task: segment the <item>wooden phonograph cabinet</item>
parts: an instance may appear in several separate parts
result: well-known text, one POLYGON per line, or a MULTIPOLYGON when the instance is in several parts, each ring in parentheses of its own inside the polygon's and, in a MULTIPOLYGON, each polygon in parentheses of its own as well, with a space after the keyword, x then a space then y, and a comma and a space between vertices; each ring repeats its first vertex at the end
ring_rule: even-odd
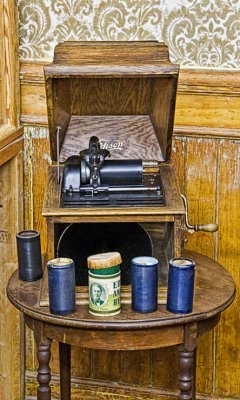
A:
POLYGON ((75 260, 76 274, 76 283, 79 288, 79 303, 88 302, 87 284, 87 257, 92 254, 109 251, 119 251, 122 256, 122 302, 131 302, 130 269, 130 262, 133 257, 142 255, 155 256, 159 261, 159 302, 165 301, 168 260, 181 254, 185 210, 174 171, 169 164, 171 151, 177 85, 179 66, 171 63, 169 59, 168 48, 164 43, 154 42, 67 42, 56 45, 53 64, 44 67, 46 88, 52 165, 49 169, 43 208, 43 215, 47 218, 48 240, 48 258, 64 256, 75 260))
POLYGON ((159 292, 166 284, 166 271, 168 259, 181 255, 182 219, 185 213, 177 180, 172 168, 168 163, 170 159, 177 84, 179 67, 170 62, 167 45, 157 42, 66 42, 56 45, 53 64, 44 67, 47 101, 52 165, 49 169, 43 209, 43 215, 47 218, 48 240, 48 258, 63 256, 73 258, 75 262, 77 283, 81 288, 83 302, 87 300, 87 276, 86 257, 94 253, 119 250, 123 257, 122 275, 122 301, 130 302, 130 260, 136 255, 152 255, 158 258, 160 262, 159 272, 160 276, 159 292))

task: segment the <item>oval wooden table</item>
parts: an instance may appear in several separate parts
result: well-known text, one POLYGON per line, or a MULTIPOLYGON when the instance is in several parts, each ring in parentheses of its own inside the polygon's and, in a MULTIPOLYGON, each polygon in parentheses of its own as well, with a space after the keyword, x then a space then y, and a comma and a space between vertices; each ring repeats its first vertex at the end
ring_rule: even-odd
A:
POLYGON ((37 378, 39 382, 37 400, 51 400, 51 390, 49 384, 51 378, 49 364, 51 353, 51 340, 59 341, 61 400, 71 400, 71 374, 70 369, 71 345, 76 345, 84 348, 114 350, 134 350, 153 349, 170 346, 177 345, 179 350, 179 399, 189 400, 195 398, 195 367, 194 356, 198 337, 210 330, 218 323, 221 314, 233 301, 235 294, 235 284, 230 274, 219 264, 208 258, 196 253, 185 251, 183 255, 196 261, 196 274, 193 313, 182 315, 168 312, 165 305, 159 305, 156 312, 145 314, 133 312, 130 305, 123 305, 121 313, 114 317, 105 318, 92 316, 88 311, 87 306, 78 306, 75 313, 65 316, 58 316, 51 314, 48 307, 39 307, 40 285, 41 281, 25 282, 19 280, 17 270, 10 278, 7 289, 8 297, 12 304, 23 313, 26 325, 33 330, 38 349, 37 354, 39 365, 37 378))

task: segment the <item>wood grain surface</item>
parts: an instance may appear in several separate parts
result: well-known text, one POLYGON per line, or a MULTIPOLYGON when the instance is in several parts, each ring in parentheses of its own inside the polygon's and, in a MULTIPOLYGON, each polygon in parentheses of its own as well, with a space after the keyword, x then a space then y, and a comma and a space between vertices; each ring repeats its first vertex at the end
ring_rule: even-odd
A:
MULTIPOLYGON (((193 321, 196 328, 196 334, 201 335, 211 329, 219 320, 219 315, 233 300, 235 293, 235 285, 229 273, 223 268, 212 260, 196 253, 184 252, 184 256, 196 260, 196 278, 198 285, 195 290, 193 313, 185 315, 178 315, 167 312, 165 307, 159 306, 156 312, 148 314, 141 314, 133 312, 130 307, 124 306, 121 314, 114 317, 110 317, 108 321, 93 317, 88 311, 87 307, 78 306, 76 312, 62 318, 51 314, 47 306, 44 310, 39 307, 40 287, 40 281, 30 282, 19 281, 17 270, 12 276, 8 284, 7 293, 10 300, 15 306, 24 313, 27 325, 38 333, 40 329, 42 334, 64 343, 70 343, 89 348, 133 350, 145 349, 171 345, 183 342, 183 324, 193 321), (217 278, 218 286, 214 285, 217 278), (144 340, 146 335, 149 340, 144 340)), ((104 378, 113 380, 120 377, 118 354, 110 354, 107 358, 108 362, 112 361, 111 367, 116 365, 116 371, 109 375, 108 370, 103 371, 104 378)), ((124 363, 126 368, 131 367, 131 361, 135 357, 127 353, 128 357, 124 361, 122 365, 122 378, 124 378, 124 363)), ((140 351, 139 356, 144 358, 140 366, 146 365, 151 362, 140 351)), ((138 383, 142 385, 149 381, 143 367, 144 374, 138 383)), ((101 349, 100 353, 96 353, 94 365, 100 360, 101 367, 101 353, 105 356, 101 349)), ((137 375, 132 375, 130 380, 132 384, 137 382, 137 375)), ((93 371, 93 377, 99 379, 99 375, 93 371)), ((138 353, 135 353, 136 362, 139 362, 138 353)), ((129 373, 126 380, 129 384, 129 373)))
MULTIPOLYGON (((240 281, 239 268, 239 244, 240 226, 239 221, 240 167, 240 141, 234 141, 231 142, 224 140, 219 151, 220 168, 219 173, 219 201, 218 205, 219 213, 219 232, 218 259, 226 265, 229 271, 235 279, 238 286, 240 281)), ((227 396, 238 396, 240 389, 240 376, 239 359, 237 356, 240 350, 240 345, 237 332, 240 332, 239 305, 239 290, 238 288, 236 300, 231 308, 223 318, 216 332, 216 346, 217 350, 216 359, 216 384, 215 391, 216 395, 223 393, 227 396)))
POLYGON ((24 334, 22 321, 7 300, 6 289, 7 282, 13 270, 17 268, 16 259, 16 245, 15 240, 16 232, 23 229, 23 157, 22 153, 23 147, 23 131, 20 126, 19 115, 20 108, 18 42, 18 34, 17 30, 18 22, 17 3, 13 0, 1 0, 0 5, 0 93, 1 98, 0 103, 0 250, 1 254, 0 267, 1 271, 0 294, 0 399, 22 399, 24 387, 23 373, 24 367, 24 349, 19 346, 24 334))
POLYGON ((19 398, 20 394, 20 375, 19 371, 20 349, 19 340, 20 342, 20 325, 19 314, 10 305, 5 293, 7 283, 10 276, 17 267, 16 258, 16 246, 15 239, 16 233, 23 228, 23 213, 22 209, 23 203, 22 180, 22 156, 18 149, 12 157, 0 167, 0 244, 1 260, 0 264, 1 270, 1 275, 0 298, 1 296, 0 309, 1 318, 0 327, 0 346, 1 350, 0 365, 0 397, 5 399, 19 398))
MULTIPOLYGON (((239 129, 240 113, 239 105, 240 87, 240 75, 238 71, 215 71, 181 70, 179 79, 175 125, 175 135, 172 149, 171 162, 178 177, 181 190, 189 196, 190 222, 203 223, 211 220, 219 223, 219 232, 212 236, 208 233, 187 234, 187 246, 211 254, 226 266, 233 276, 239 291, 238 252, 239 235, 238 208, 240 192, 236 183, 239 182, 239 143, 240 133, 239 129), (206 194, 200 196, 198 207, 195 198, 200 190, 206 194), (196 188, 198 177, 202 183, 196 188)), ((200 395, 212 396, 217 400, 224 396, 232 399, 240 394, 239 364, 235 355, 239 345, 236 334, 239 330, 238 299, 224 314, 216 333, 209 333, 200 340, 197 358, 197 390, 200 395)), ((25 125, 45 127, 47 123, 46 101, 43 72, 43 65, 21 63, 21 109, 22 121, 25 125)), ((174 397, 174 381, 175 367, 171 366, 174 358, 174 349, 159 350, 152 352, 150 371, 145 371, 146 376, 152 374, 154 387, 161 387, 169 391, 167 399, 174 397)), ((47 138, 43 138, 38 129, 33 128, 34 135, 27 138, 26 145, 35 144, 41 151, 35 152, 33 157, 29 158, 29 173, 26 188, 34 177, 32 167, 37 172, 39 165, 46 169, 47 165, 41 160, 48 152, 47 138)), ((26 191, 26 207, 29 211, 26 215, 26 226, 33 226, 33 198, 37 195, 39 200, 34 199, 39 205, 46 183, 43 172, 43 178, 38 174, 38 184, 42 189, 36 192, 26 191)), ((91 357, 88 352, 85 362, 81 357, 82 366, 75 364, 75 375, 84 376, 85 370, 89 372, 91 357)), ((35 212, 35 225, 42 228, 43 248, 46 248, 46 236, 40 210, 35 212)), ((33 368, 33 354, 30 348, 28 354, 28 370, 33 368)), ((28 392, 32 394, 33 379, 29 371, 28 392)), ((101 396, 105 399, 109 397, 109 393, 101 386, 101 396)), ((129 380, 136 375, 133 366, 129 371, 129 380)), ((125 389, 129 399, 136 398, 138 391, 133 395, 125 389)), ((74 397, 79 398, 80 388, 74 390, 74 397)), ((146 392, 145 397, 152 398, 153 388, 150 393, 146 392)), ((92 391, 86 393, 91 399, 92 391)), ((54 393, 58 391, 56 382, 54 393)), ((57 364, 56 354, 53 363, 57 364)), ((44 127, 41 131, 47 132, 44 127)), ((94 393, 100 395, 98 390, 94 393)))
POLYGON ((64 162, 68 157, 74 154, 78 155, 81 150, 88 148, 90 136, 97 136, 104 147, 108 145, 116 146, 116 148, 110 149, 111 159, 138 159, 164 161, 162 153, 158 141, 156 144, 156 135, 150 119, 148 115, 134 116, 114 116, 72 116, 69 125, 60 153, 60 162, 64 162), (146 141, 148 145, 146 148, 146 141))
MULTIPOLYGON (((203 256, 198 253, 192 253, 184 249, 183 256, 194 260, 196 264, 196 284, 195 288, 193 309, 192 313, 180 315, 171 313, 166 310, 166 306, 162 305, 158 305, 158 310, 150 314, 146 313, 137 313, 133 312, 130 305, 123 305, 121 313, 115 316, 102 320, 91 315, 88 310, 88 307, 79 305, 74 313, 68 315, 63 318, 51 314, 48 307, 41 307, 40 302, 41 280, 30 282, 22 281, 18 279, 18 270, 14 273, 9 283, 7 291, 9 298, 15 307, 20 310, 24 310, 24 315, 43 321, 63 326, 93 329, 115 330, 134 329, 136 328, 140 330, 151 326, 152 328, 160 326, 180 325, 184 323, 189 323, 193 320, 196 321, 203 321, 217 315, 229 306, 233 301, 235 294, 235 285, 231 276, 222 266, 211 259, 203 256)), ((151 345, 146 343, 145 346, 151 345)))

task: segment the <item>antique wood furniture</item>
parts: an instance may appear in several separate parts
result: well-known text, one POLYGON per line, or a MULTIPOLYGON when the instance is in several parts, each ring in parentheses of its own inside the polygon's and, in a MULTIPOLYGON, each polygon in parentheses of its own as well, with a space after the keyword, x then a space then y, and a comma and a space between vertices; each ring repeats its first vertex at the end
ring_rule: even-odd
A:
POLYGON ((22 155, 23 145, 23 130, 19 125, 19 112, 20 100, 19 96, 18 35, 17 31, 18 21, 17 3, 13 0, 0 2, 0 96, 0 252, 1 256, 0 261, 0 272, 1 276, 0 285, 0 354, 0 399, 18 399, 22 396, 19 390, 20 384, 20 371, 14 367, 19 363, 20 354, 19 337, 21 336, 23 324, 19 324, 19 316, 15 309, 9 303, 6 294, 6 287, 8 280, 12 273, 16 268, 16 250, 15 233, 23 228, 23 159, 22 155))
POLYGON ((23 144, 22 129, 9 129, 5 130, 0 128, 0 251, 1 255, 0 266, 1 273, 0 294, 0 313, 1 317, 0 326, 0 345, 2 354, 0 364, 0 397, 5 398, 19 398, 19 386, 20 376, 13 366, 19 362, 20 351, 19 340, 21 327, 18 315, 8 302, 5 289, 9 278, 16 267, 16 241, 15 236, 17 231, 23 229, 23 163, 22 156, 23 144))
MULTIPOLYGON (((172 167, 166 163, 170 160, 176 94, 179 66, 170 63, 167 46, 157 42, 67 42, 56 45, 53 64, 44 66, 47 101, 51 157, 53 163, 49 170, 42 213, 47 219, 48 259, 58 256, 66 256, 64 252, 58 252, 59 244, 65 229, 72 224, 79 224, 79 229, 85 229, 80 224, 119 223, 140 224, 145 231, 150 243, 152 255, 162 260, 166 267, 168 259, 180 255, 182 243, 182 219, 185 213, 177 180, 172 167), (165 200, 165 206, 152 205, 148 206, 136 202, 131 206, 81 206, 72 208, 61 206, 61 183, 62 165, 66 158, 88 147, 88 140, 93 135, 98 136, 104 146, 116 146, 111 153, 112 159, 138 159, 155 161, 155 166, 145 167, 148 173, 155 169, 160 172, 165 200)), ((76 269, 81 257, 79 255, 75 261, 76 269)), ((81 246, 81 243, 73 243, 72 246, 81 246)), ((131 292, 128 284, 125 292, 131 292)), ((126 297, 126 301, 130 301, 130 295, 126 297)), ((115 251, 107 248, 103 251, 115 251)), ((73 258, 70 251, 67 256, 73 258)), ((161 284, 166 285, 164 278, 161 284)), ((132 257, 137 256, 133 252, 132 257)))
POLYGON ((222 313, 233 301, 235 294, 235 286, 231 275, 218 263, 202 255, 188 251, 184 251, 184 256, 194 259, 196 263, 196 272, 195 293, 193 310, 191 314, 182 315, 169 313, 164 305, 159 305, 156 312, 148 314, 141 314, 133 312, 130 305, 123 305, 121 313, 114 317, 104 319, 92 316, 89 312, 86 305, 77 306, 76 312, 65 317, 61 317, 51 314, 48 307, 39 307, 41 281, 25 282, 19 280, 17 270, 10 278, 7 289, 8 296, 13 305, 22 312, 26 325, 33 330, 38 349, 37 355, 39 364, 37 379, 39 384, 38 389, 38 400, 51 400, 51 390, 49 385, 51 378, 49 363, 51 356, 51 340, 59 341, 61 400, 71 400, 71 345, 76 345, 85 348, 112 350, 135 350, 152 349, 177 345, 179 350, 179 399, 190 400, 195 398, 195 371, 194 354, 198 337, 212 329, 218 322, 222 313))

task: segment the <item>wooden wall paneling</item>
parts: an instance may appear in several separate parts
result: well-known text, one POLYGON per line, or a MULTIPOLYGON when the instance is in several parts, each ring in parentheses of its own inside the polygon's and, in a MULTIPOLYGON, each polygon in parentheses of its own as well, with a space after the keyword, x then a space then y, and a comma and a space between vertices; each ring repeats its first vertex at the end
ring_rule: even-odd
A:
POLYGON ((23 336, 23 325, 18 312, 12 309, 6 295, 6 288, 9 277, 17 267, 16 242, 16 232, 23 229, 23 215, 22 142, 22 130, 19 126, 19 80, 17 18, 17 5, 15 0, 1 0, 0 5, 0 94, 1 98, 0 107, 0 210, 0 248, 1 256, 0 267, 1 271, 0 294, 0 312, 1 316, 0 325, 0 398, 4 400, 17 400, 23 397, 23 392, 20 388, 20 382, 23 383, 24 371, 24 354, 19 343, 23 336))
POLYGON ((17 127, 19 126, 19 88, 18 48, 18 38, 16 26, 17 26, 17 12, 18 14, 17 6, 14 0, 4 0, 1 2, 3 6, 2 13, 4 28, 4 50, 3 48, 4 53, 3 58, 1 56, 1 62, 3 62, 5 70, 3 76, 4 81, 3 84, 5 90, 3 94, 5 115, 3 115, 3 119, 4 123, 17 127))
POLYGON ((0 53, 2 61, 1 63, 0 70, 0 125, 4 124, 3 123, 3 115, 5 107, 4 108, 4 104, 3 89, 4 91, 3 83, 4 69, 5 71, 4 58, 3 56, 4 46, 3 40, 4 36, 4 28, 3 9, 3 3, 1 0, 0 5, 0 53))
POLYGON ((20 95, 21 115, 21 119, 28 121, 28 125, 32 126, 38 124, 37 121, 39 121, 41 125, 47 125, 47 114, 46 95, 44 79, 43 64, 33 64, 35 63, 23 64, 22 62, 20 70, 20 95))
POLYGON ((37 121, 40 121, 41 124, 47 125, 47 111, 46 100, 45 87, 43 82, 39 83, 34 81, 22 81, 20 86, 21 94, 21 107, 22 123, 24 123, 24 120, 27 120, 29 125, 36 125, 37 121))
POLYGON ((175 124, 180 125, 213 127, 224 128, 240 127, 239 97, 227 95, 221 93, 217 95, 212 93, 208 94, 207 92, 203 94, 199 94, 193 93, 191 96, 187 93, 183 93, 179 92, 177 98, 175 124))
POLYGON ((71 373, 73 377, 90 378, 91 374, 91 350, 87 349, 82 349, 78 347, 73 347, 72 349, 71 362, 71 373))
MULTIPOLYGON (((1 148, 1 143, 0 146, 0 165, 1 165, 8 161, 9 159, 14 158, 15 155, 22 150, 22 139, 23 138, 19 137, 11 143, 11 142, 7 144, 4 148, 1 148)), ((1 131, 0 133, 1 135, 1 131)))
MULTIPOLYGON (((186 176, 185 191, 189 204, 189 219, 191 224, 206 223, 215 222, 217 213, 216 206, 218 171, 218 140, 212 139, 188 138, 186 150, 186 176)), ((197 391, 201 393, 211 394, 213 385, 213 374, 214 362, 213 358, 214 350, 214 337, 212 332, 199 341, 197 352, 197 391)), ((210 257, 214 258, 215 254, 215 242, 217 234, 202 232, 195 232, 186 235, 187 240, 185 247, 204 254, 210 257)))
POLYGON ((126 352, 122 352, 121 356, 121 381, 128 384, 143 386, 149 386, 153 383, 151 381, 152 379, 152 373, 151 369, 152 365, 151 356, 151 351, 142 351, 134 352, 128 351, 126 352))
POLYGON ((237 293, 236 298, 233 304, 223 315, 216 331, 216 365, 215 392, 216 396, 239 396, 240 390, 240 342, 239 338, 240 326, 239 308, 240 304, 240 298, 239 294, 240 284, 240 271, 239 267, 240 253, 239 239, 240 237, 240 225, 239 221, 240 209, 240 141, 234 141, 222 140, 220 144, 219 153, 219 222, 218 261, 224 265, 232 275, 237 286, 237 293))
MULTIPOLYGON (((152 365, 151 369, 152 379, 152 383, 154 387, 163 389, 167 390, 168 389, 176 390, 178 386, 177 378, 178 372, 178 364, 176 363, 176 359, 178 351, 175 347, 171 347, 167 348, 163 348, 152 351, 152 365)), ((186 137, 178 137, 174 136, 173 141, 171 156, 171 163, 174 168, 176 174, 179 179, 179 185, 182 192, 184 191, 185 177, 186 137)))
POLYGON ((24 156, 25 160, 24 165, 24 184, 25 214, 25 229, 35 229, 41 232, 41 237, 42 253, 46 252, 46 223, 45 218, 42 217, 42 205, 45 189, 47 173, 47 169, 50 162, 48 133, 46 128, 34 128, 27 127, 25 130, 24 156))
POLYGON ((26 127, 24 129, 24 187, 24 229, 33 229, 33 202, 32 179, 32 132, 34 128, 26 127))
MULTIPOLYGON (((216 222, 217 214, 216 206, 217 184, 217 180, 218 170, 217 165, 218 161, 217 157, 218 141, 213 139, 189 138, 187 140, 186 173, 185 194, 189 203, 189 222, 194 225, 196 224, 216 222)), ((197 232, 195 233, 188 233, 187 236, 186 248, 199 252, 208 256, 214 258, 215 254, 215 239, 218 233, 214 234, 206 232, 197 232)))
MULTIPOLYGON (((1 223, 0 228, 0 244, 1 260, 0 265, 1 269, 0 302, 0 312, 1 316, 0 327, 0 399, 11 399, 16 400, 20 398, 20 374, 19 370, 20 348, 19 342, 20 336, 19 313, 14 310, 7 299, 5 292, 8 280, 11 275, 17 268, 16 257, 16 232, 22 229, 22 202, 23 198, 22 189, 22 155, 16 155, 0 167, 0 219, 1 223)), ((21 366, 21 374, 24 370, 21 366)))
POLYGON ((91 370, 92 370, 91 374, 93 379, 102 379, 114 382, 121 380, 120 359, 120 351, 108 351, 102 350, 98 351, 96 350, 92 351, 91 370))
POLYGON ((185 147, 186 149, 186 143, 187 139, 184 137, 174 136, 173 139, 171 157, 171 163, 174 169, 178 179, 180 189, 182 193, 184 192, 185 182, 185 162, 186 152, 185 147))
MULTIPOLYGON (((198 129, 198 127, 207 127, 211 130, 200 131, 200 136, 211 135, 209 136, 219 135, 218 130, 224 130, 220 134, 228 137, 231 135, 240 137, 239 129, 240 113, 239 103, 240 89, 240 74, 237 70, 230 73, 222 71, 214 71, 181 70, 179 76, 175 123, 175 130, 179 127, 190 127, 189 134, 191 134, 191 130, 198 129), (217 131, 213 131, 215 127, 217 131)), ((43 64, 26 63, 22 63, 20 68, 21 90, 21 117, 22 123, 30 125, 47 125, 46 98, 43 71, 43 64)), ((76 80, 76 85, 74 90, 78 90, 78 85, 76 80)), ((76 108, 75 113, 80 113, 76 108)))
POLYGON ((165 390, 177 390, 178 386, 178 373, 179 369, 178 364, 176 361, 178 358, 178 351, 176 347, 167 347, 169 348, 164 348, 152 351, 152 382, 154 387, 165 390))
POLYGON ((25 350, 26 358, 25 363, 26 375, 27 377, 27 371, 32 370, 34 370, 37 362, 35 344, 34 345, 34 340, 32 332, 27 326, 25 329, 25 350))
MULTIPOLYGON (((43 164, 39 163, 39 158, 41 159, 44 154, 44 146, 41 140, 43 141, 47 139, 40 139, 39 129, 25 127, 24 130, 24 212, 24 225, 25 229, 35 229, 40 231, 41 237, 42 251, 46 248, 45 241, 46 243, 46 234, 44 228, 44 221, 41 226, 41 210, 39 210, 39 203, 41 203, 43 196, 41 188, 41 183, 44 187, 44 183, 41 178, 39 179, 40 174, 45 172, 43 164), (39 141, 39 147, 37 147, 35 141, 39 141)), ((26 371, 35 369, 37 365, 36 350, 33 335, 30 329, 26 328, 25 338, 26 348, 26 371)), ((46 129, 43 129, 42 135, 44 136, 46 129)), ((47 148, 48 144, 44 143, 47 148)))
POLYGON ((34 138, 32 138, 32 179, 33 203, 33 226, 36 230, 41 232, 41 244, 42 252, 45 253, 47 248, 46 225, 46 219, 42 215, 42 207, 47 177, 47 169, 50 163, 49 152, 49 141, 47 135, 46 129, 36 128, 34 138))

